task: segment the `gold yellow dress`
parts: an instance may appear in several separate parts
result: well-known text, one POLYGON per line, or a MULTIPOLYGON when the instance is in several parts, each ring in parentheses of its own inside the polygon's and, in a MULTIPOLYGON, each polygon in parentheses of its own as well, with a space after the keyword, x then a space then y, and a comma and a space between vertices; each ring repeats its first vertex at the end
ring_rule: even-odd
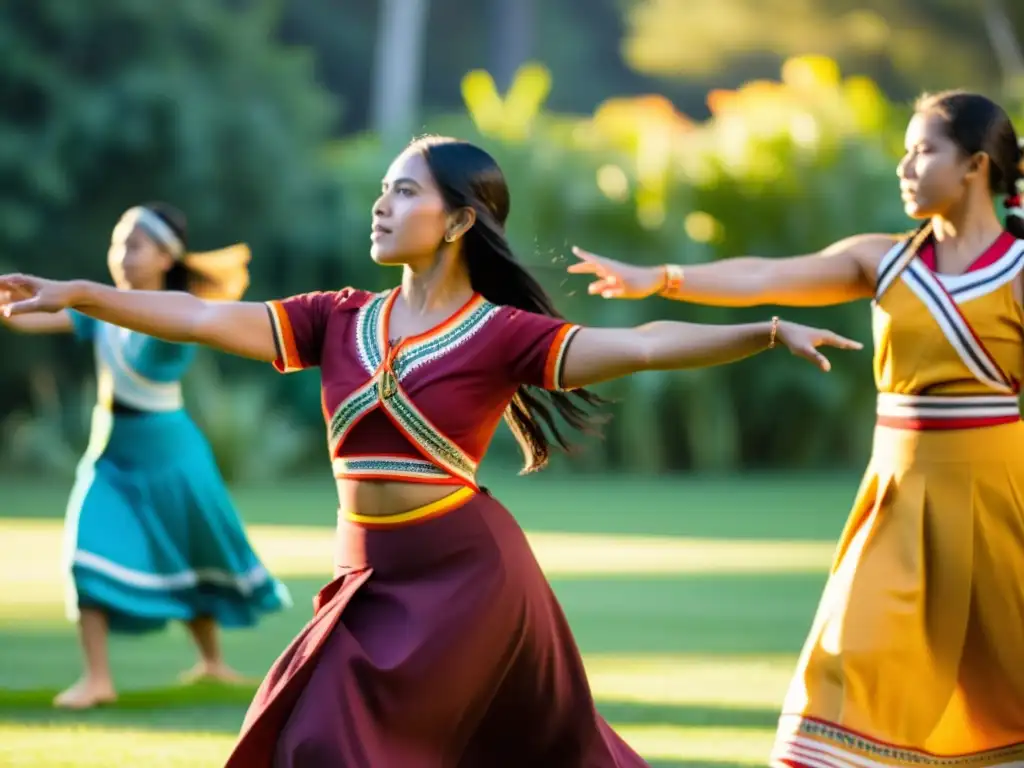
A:
POLYGON ((1012 288, 1024 264, 1024 243, 1005 233, 965 274, 956 276, 935 274, 931 238, 926 231, 894 248, 882 262, 873 313, 878 413, 872 456, 841 539, 828 582, 783 707, 770 765, 815 768, 880 768, 886 766, 1024 766, 1024 427, 1019 414, 1019 384, 1024 378, 1024 316, 1012 288))

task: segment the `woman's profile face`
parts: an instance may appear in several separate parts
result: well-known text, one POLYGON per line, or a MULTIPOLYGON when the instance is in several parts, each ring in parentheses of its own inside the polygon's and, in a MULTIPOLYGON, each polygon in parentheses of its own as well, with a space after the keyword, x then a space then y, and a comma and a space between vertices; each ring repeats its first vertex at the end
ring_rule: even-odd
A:
POLYGON ((115 284, 121 289, 156 290, 162 288, 166 273, 173 265, 173 258, 130 218, 122 218, 114 228, 108 253, 108 267, 115 284))
POLYGON ((905 154, 897 169, 905 212, 913 219, 925 219, 933 216, 946 214, 964 198, 973 159, 964 154, 956 143, 947 135, 944 119, 940 115, 916 114, 909 122, 905 137, 905 154))
POLYGON ((443 198, 421 153, 413 148, 399 155, 392 163, 382 181, 381 194, 372 208, 371 256, 376 263, 384 265, 412 264, 433 259, 444 241, 448 217, 443 198))

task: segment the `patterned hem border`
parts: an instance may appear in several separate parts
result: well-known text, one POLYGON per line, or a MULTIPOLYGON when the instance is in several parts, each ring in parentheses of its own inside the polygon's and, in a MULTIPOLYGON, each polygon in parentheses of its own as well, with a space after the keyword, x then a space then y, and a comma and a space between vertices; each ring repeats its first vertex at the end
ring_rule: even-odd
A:
POLYGON ((826 721, 795 715, 784 715, 780 718, 779 732, 770 764, 779 768, 901 768, 905 766, 941 766, 947 768, 1018 768, 1024 764, 1024 741, 988 750, 957 755, 938 755, 914 748, 886 743, 826 721))

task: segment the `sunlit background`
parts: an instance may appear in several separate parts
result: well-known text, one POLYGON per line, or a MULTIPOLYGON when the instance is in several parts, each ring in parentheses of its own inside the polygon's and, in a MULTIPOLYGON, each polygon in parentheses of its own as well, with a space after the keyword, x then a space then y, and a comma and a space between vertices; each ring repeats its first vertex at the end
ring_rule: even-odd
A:
MULTIPOLYGON (((452 134, 481 143, 502 162, 514 194, 509 233, 518 251, 573 321, 600 325, 635 324, 659 318, 725 323, 770 316, 774 310, 707 309, 662 301, 602 302, 564 273, 572 243, 636 263, 694 263, 745 253, 772 256, 811 251, 845 235, 907 229, 893 173, 911 100, 922 90, 963 86, 985 91, 1024 119, 1023 3, 1006 0, 530 0, 11 0, 0 7, 0 269, 106 280, 105 247, 118 214, 135 203, 163 198, 187 210, 193 247, 202 251, 244 239, 254 250, 252 300, 349 285, 380 291, 398 277, 368 260, 369 208, 391 156, 412 136, 428 131, 452 134)), ((655 767, 763 766, 781 699, 870 445, 874 405, 869 351, 835 355, 828 377, 780 352, 711 371, 648 373, 603 388, 616 401, 603 440, 592 439, 541 475, 519 478, 515 442, 500 431, 482 476, 526 528, 578 635, 601 711, 655 767)), ((111 644, 122 701, 114 708, 77 715, 51 711, 52 694, 78 676, 80 661, 73 626, 63 619, 60 558, 61 518, 95 394, 91 351, 66 338, 21 337, 0 330, 0 764, 7 766, 218 766, 229 750, 252 690, 176 687, 173 675, 192 660, 183 631, 111 644)), ((187 379, 188 405, 210 439, 258 550, 296 596, 294 609, 226 640, 229 661, 257 678, 310 615, 310 598, 330 574, 335 499, 324 443, 316 373, 282 377, 258 364, 205 354, 187 379)), ((785 314, 869 342, 868 306, 857 305, 785 314)))

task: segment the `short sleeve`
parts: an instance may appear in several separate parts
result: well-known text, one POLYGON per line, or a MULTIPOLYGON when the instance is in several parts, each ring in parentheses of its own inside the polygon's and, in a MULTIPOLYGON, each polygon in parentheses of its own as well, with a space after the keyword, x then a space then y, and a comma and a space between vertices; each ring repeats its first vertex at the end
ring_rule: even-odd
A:
POLYGON ((566 353, 579 327, 562 319, 528 312, 516 309, 509 309, 497 319, 505 325, 502 335, 502 350, 507 362, 510 377, 518 383, 550 390, 562 390, 562 369, 566 353))
POLYGON ((95 336, 95 332, 98 321, 94 318, 88 316, 74 310, 67 310, 72 326, 72 332, 77 339, 83 341, 92 341, 95 336))
POLYGON ((338 291, 305 293, 280 300, 273 300, 266 302, 273 329, 277 354, 273 365, 280 373, 289 373, 319 366, 324 339, 331 314, 338 309, 351 304, 357 292, 349 288, 338 291))

